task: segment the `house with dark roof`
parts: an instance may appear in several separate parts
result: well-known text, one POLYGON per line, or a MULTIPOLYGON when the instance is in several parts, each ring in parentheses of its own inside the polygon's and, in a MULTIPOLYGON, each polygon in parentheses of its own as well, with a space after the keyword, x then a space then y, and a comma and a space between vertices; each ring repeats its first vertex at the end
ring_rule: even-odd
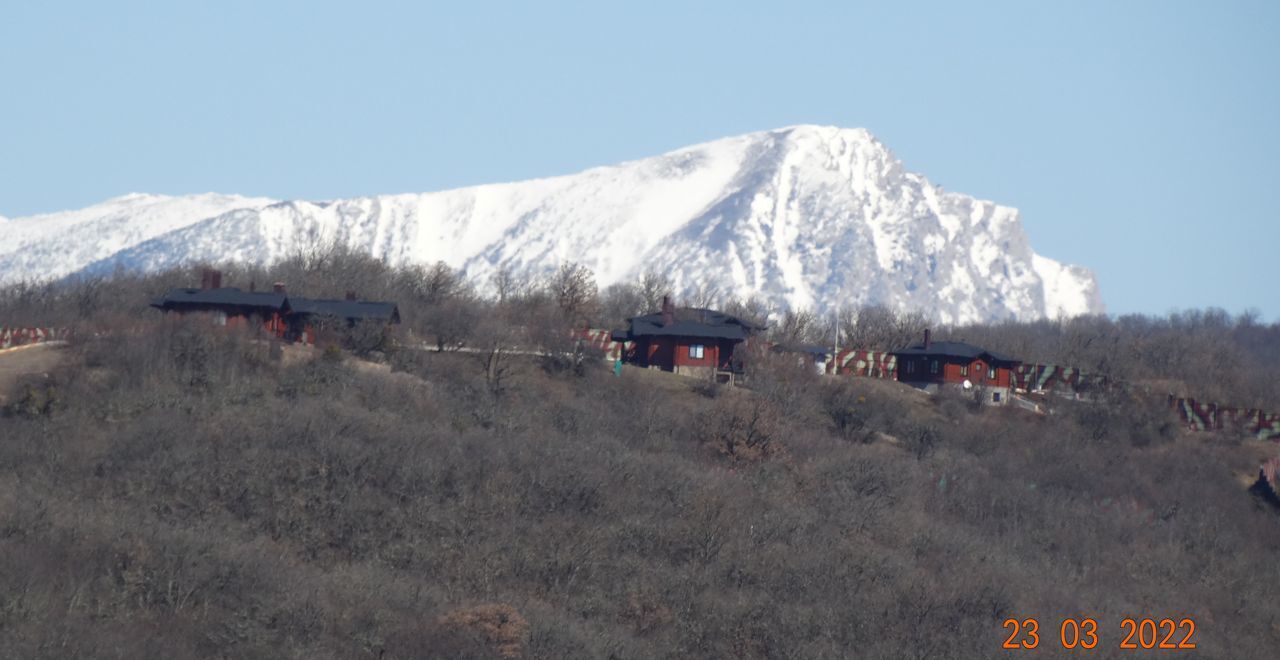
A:
POLYGON ((949 341, 931 342, 930 332, 926 328, 923 343, 892 352, 896 361, 897 380, 933 393, 944 387, 955 387, 978 393, 988 405, 1007 403, 1012 382, 1012 369, 1018 364, 1018 360, 967 343, 949 341))
POLYGON ((259 327, 269 334, 283 339, 314 344, 321 329, 350 328, 363 321, 372 321, 391 325, 400 323, 400 315, 396 303, 359 301, 353 292, 348 292, 346 300, 312 299, 287 295, 284 283, 276 283, 270 292, 244 291, 236 287, 221 287, 221 272, 207 269, 203 274, 200 288, 175 288, 150 303, 152 307, 182 316, 196 314, 207 315, 214 325, 230 327, 259 327))
POLYGON ((828 370, 828 363, 832 362, 831 358, 834 353, 833 347, 808 344, 786 343, 780 343, 771 345, 770 349, 773 353, 795 355, 802 365, 812 368, 817 374, 825 374, 828 370))
POLYGON ((760 327, 719 311, 697 308, 675 308, 669 297, 664 297, 660 312, 628 319, 629 328, 624 331, 614 331, 612 339, 619 342, 633 342, 634 347, 628 354, 627 361, 638 366, 709 379, 732 380, 735 373, 741 373, 742 355, 736 353, 760 327))
POLYGON ((194 314, 208 315, 212 324, 229 327, 258 327, 275 336, 283 336, 286 330, 284 319, 290 311, 289 301, 281 285, 271 292, 241 291, 238 287, 221 287, 221 272, 207 270, 203 273, 201 288, 180 288, 172 289, 150 303, 151 307, 183 316, 194 314))
POLYGON ((290 313, 286 320, 288 327, 287 334, 288 338, 312 344, 316 342, 318 332, 325 329, 333 330, 353 327, 360 322, 376 322, 388 325, 399 324, 401 320, 397 304, 389 302, 374 302, 357 300, 354 292, 348 292, 345 300, 297 298, 290 298, 290 313))

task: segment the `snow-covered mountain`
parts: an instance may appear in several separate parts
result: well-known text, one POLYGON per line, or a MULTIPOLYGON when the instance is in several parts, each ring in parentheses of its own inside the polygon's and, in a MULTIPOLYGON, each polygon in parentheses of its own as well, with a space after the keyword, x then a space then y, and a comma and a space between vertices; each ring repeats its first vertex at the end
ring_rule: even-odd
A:
POLYGON ((275 200, 228 195, 208 194, 179 197, 139 194, 129 194, 80 210, 9 219, 0 226, 0 284, 23 279, 44 279, 62 277, 127 249, 204 219, 242 208, 260 208, 275 200))
POLYGON ((708 142, 654 157, 566 176, 429 193, 380 196, 325 202, 271 200, 217 195, 178 197, 130 195, 77 211, 7 220, 0 232, 0 281, 110 273, 116 268, 155 270, 195 261, 244 260, 270 262, 308 245, 336 239, 396 264, 446 262, 484 283, 501 266, 519 275, 540 276, 568 259, 590 266, 601 285, 636 279, 651 268, 670 274, 680 295, 711 286, 728 296, 761 295, 782 306, 828 310, 841 305, 875 302, 925 311, 941 322, 1067 316, 1103 311, 1093 273, 1034 254, 1014 209, 943 190, 907 169, 865 129, 798 126, 708 142))

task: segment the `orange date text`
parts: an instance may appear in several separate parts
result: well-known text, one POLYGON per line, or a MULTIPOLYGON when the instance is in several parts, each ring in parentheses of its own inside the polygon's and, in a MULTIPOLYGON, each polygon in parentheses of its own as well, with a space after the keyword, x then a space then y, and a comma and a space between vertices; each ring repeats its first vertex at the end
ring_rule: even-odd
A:
MULTIPOLYGON (((1007 633, 1001 648, 1011 650, 1033 650, 1041 647, 1042 643, 1066 649, 1092 650, 1104 645, 1102 628, 1095 618, 1066 618, 1057 623, 1056 637, 1052 628, 1042 631, 1040 620, 1033 618, 1011 618, 1004 620, 1002 626, 1007 633)), ((1124 650, 1185 650, 1197 648, 1194 638, 1197 628, 1192 618, 1124 618, 1120 623, 1118 631, 1114 631, 1114 641, 1108 646, 1124 650)))

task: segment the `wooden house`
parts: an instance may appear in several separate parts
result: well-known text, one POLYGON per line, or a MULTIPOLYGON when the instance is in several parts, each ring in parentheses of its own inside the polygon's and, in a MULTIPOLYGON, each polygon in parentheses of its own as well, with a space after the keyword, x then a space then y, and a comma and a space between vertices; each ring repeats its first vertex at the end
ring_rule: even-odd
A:
POLYGON ((614 331, 612 338, 618 342, 632 342, 634 348, 628 352, 628 362, 643 367, 708 379, 731 380, 742 371, 742 356, 739 349, 760 328, 730 315, 714 310, 695 308, 675 308, 669 297, 664 297, 661 312, 628 319, 629 328, 625 331, 614 331))
POLYGON ((933 393, 944 387, 956 387, 982 395, 984 403, 1000 405, 1007 402, 1012 382, 1012 369, 1018 364, 1016 360, 964 342, 932 342, 929 330, 925 330, 923 343, 893 352, 896 362, 896 373, 899 381, 933 393))
POLYGON ((354 292, 348 292, 345 300, 297 298, 290 298, 290 313, 286 320, 288 326, 286 338, 315 345, 318 336, 326 330, 335 331, 353 327, 360 322, 375 322, 387 325, 399 324, 401 320, 397 304, 389 302, 374 302, 357 300, 354 292))
POLYGON ((282 286, 271 292, 242 291, 234 287, 220 287, 221 275, 215 271, 211 277, 207 272, 202 281, 202 288, 179 288, 168 291, 161 297, 152 301, 151 306, 167 313, 174 313, 184 316, 198 314, 207 316, 213 325, 229 327, 261 327, 266 333, 282 338, 286 331, 285 317, 290 313, 290 305, 282 286))
POLYGON ((400 323, 400 315, 396 303, 361 301, 350 291, 345 300, 313 299, 287 295, 284 283, 276 283, 270 292, 242 291, 236 287, 221 287, 221 272, 207 269, 202 276, 201 288, 174 288, 151 302, 151 307, 183 316, 195 314, 207 316, 214 326, 260 328, 267 334, 286 340, 314 344, 322 330, 340 331, 364 321, 374 321, 391 325, 400 323))
POLYGON ((833 363, 832 357, 835 353, 832 347, 818 345, 783 343, 770 345, 770 350, 775 353, 795 356, 800 364, 811 369, 816 373, 820 375, 828 373, 829 365, 833 363))

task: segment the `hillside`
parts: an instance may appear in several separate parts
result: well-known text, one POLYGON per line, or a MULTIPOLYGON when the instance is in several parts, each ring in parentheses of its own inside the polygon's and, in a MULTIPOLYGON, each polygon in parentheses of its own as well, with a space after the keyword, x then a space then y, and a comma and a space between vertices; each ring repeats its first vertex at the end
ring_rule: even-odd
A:
POLYGON ((1254 503, 1236 477, 1256 467, 1257 445, 1215 435, 1185 436, 1172 428, 1167 412, 1136 401, 1065 409, 1052 418, 974 407, 947 397, 926 398, 891 383, 822 380, 786 361, 756 370, 751 389, 710 389, 677 376, 626 369, 620 379, 592 361, 580 372, 521 355, 506 364, 503 385, 496 390, 476 354, 405 352, 380 369, 328 350, 276 359, 252 337, 170 322, 132 333, 76 341, 50 377, 17 384, 0 422, 0 561, 23 570, 0 572, 0 656, 81 657, 109 648, 122 657, 619 657, 888 657, 973 658, 997 654, 1007 617, 1095 616, 1109 647, 1117 643, 1122 616, 1194 617, 1196 642, 1205 657, 1266 657, 1280 629, 1270 582, 1257 578, 1280 542, 1280 517, 1254 503))
POLYGON ((683 298, 761 298, 780 308, 812 308, 822 314, 843 306, 879 303, 901 310, 926 310, 942 323, 1047 318, 1102 312, 1097 281, 1087 269, 1063 264, 1033 252, 1015 209, 944 190, 907 168, 867 130, 798 125, 723 139, 636 161, 565 176, 436 192, 326 201, 277 201, 207 195, 184 198, 132 196, 74 212, 9 220, 0 248, 0 282, 80 274, 108 275, 118 270, 153 272, 196 262, 238 261, 267 264, 337 242, 398 266, 444 262, 486 287, 499 269, 522 281, 543 276, 565 261, 578 261, 595 272, 601 286, 638 280, 648 271, 667 273, 683 298))

